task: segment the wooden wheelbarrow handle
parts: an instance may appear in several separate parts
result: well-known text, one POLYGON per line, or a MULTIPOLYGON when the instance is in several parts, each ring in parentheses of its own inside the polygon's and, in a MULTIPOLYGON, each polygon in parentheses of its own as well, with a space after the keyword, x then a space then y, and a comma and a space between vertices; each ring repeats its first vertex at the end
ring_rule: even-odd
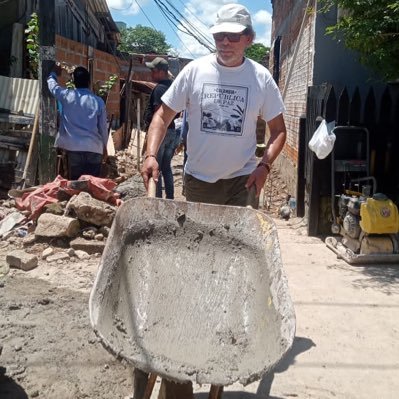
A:
POLYGON ((147 196, 150 198, 155 198, 156 194, 156 184, 153 178, 151 177, 149 178, 148 187, 147 196))

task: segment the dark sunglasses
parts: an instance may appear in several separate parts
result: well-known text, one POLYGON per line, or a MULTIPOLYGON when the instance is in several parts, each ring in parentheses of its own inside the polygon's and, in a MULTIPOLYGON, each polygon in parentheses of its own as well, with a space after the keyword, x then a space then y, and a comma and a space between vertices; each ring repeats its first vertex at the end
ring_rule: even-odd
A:
POLYGON ((225 37, 231 42, 239 42, 241 38, 242 34, 243 33, 231 33, 222 32, 214 34, 213 33, 214 40, 217 41, 223 41, 225 37))

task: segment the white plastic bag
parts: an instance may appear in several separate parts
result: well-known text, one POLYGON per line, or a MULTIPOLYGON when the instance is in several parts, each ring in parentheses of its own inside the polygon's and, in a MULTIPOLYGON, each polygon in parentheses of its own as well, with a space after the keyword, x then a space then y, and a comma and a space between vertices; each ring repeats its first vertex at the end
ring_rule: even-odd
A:
POLYGON ((310 149, 314 152, 319 159, 323 159, 327 157, 333 149, 336 138, 335 134, 332 131, 335 125, 335 120, 327 124, 324 118, 318 128, 317 128, 308 144, 310 149))

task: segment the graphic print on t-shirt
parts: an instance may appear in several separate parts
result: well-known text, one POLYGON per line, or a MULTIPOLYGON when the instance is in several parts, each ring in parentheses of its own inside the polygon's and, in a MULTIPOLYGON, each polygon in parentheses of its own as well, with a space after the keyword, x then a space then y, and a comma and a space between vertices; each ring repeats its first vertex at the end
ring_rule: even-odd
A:
POLYGON ((244 87, 228 85, 221 85, 206 83, 203 84, 201 99, 201 131, 212 134, 236 136, 242 136, 243 130, 244 119, 246 111, 248 99, 248 88, 244 87))

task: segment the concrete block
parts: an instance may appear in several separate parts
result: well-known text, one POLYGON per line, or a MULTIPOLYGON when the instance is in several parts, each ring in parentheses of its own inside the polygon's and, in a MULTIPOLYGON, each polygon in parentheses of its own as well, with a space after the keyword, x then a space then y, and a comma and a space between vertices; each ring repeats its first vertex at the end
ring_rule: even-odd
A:
POLYGON ((79 195, 72 197, 67 206, 69 208, 74 210, 78 218, 81 220, 96 226, 111 226, 113 220, 116 212, 116 208, 106 203, 107 202, 100 201, 92 197, 89 193, 81 192, 79 195))
POLYGON ((104 249, 105 245, 105 242, 101 241, 93 240, 87 240, 83 238, 79 237, 70 242, 70 245, 75 251, 80 250, 84 251, 89 254, 102 253, 104 249))
POLYGON ((54 215, 55 214, 44 213, 39 217, 37 225, 35 232, 35 235, 45 237, 76 237, 80 230, 80 224, 78 220, 70 217, 54 215))
POLYGON ((37 267, 38 263, 38 259, 36 255, 26 253, 25 251, 19 250, 15 250, 6 256, 6 262, 10 267, 20 269, 24 271, 28 271, 33 269, 37 267))

